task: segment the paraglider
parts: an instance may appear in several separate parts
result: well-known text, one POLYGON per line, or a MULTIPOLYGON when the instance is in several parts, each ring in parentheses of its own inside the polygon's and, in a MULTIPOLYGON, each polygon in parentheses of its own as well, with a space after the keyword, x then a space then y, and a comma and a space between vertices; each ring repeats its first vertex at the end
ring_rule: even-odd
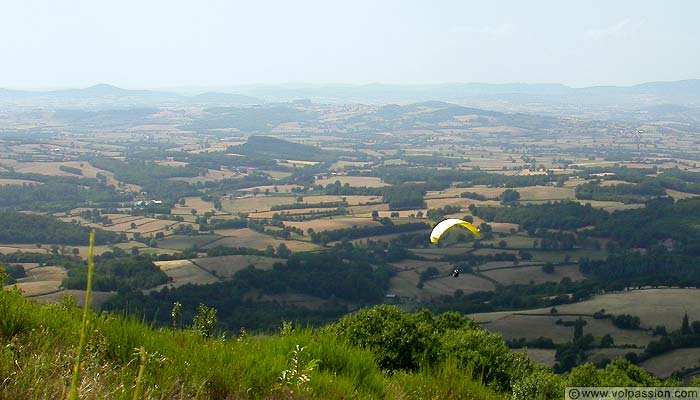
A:
POLYGON ((430 235, 430 240, 432 244, 438 244, 444 235, 450 230, 457 227, 461 227, 466 229, 473 234, 473 236, 477 239, 481 238, 481 234, 480 229, 468 222, 458 219, 451 218, 442 221, 435 226, 432 231, 430 235))

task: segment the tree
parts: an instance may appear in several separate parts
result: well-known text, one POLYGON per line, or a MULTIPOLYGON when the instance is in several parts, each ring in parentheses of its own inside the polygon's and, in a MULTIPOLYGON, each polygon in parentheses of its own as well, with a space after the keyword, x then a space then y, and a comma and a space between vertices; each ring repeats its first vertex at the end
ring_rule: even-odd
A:
POLYGON ((291 253, 288 248, 284 243, 280 243, 277 249, 277 253, 278 257, 285 258, 289 257, 290 253, 291 253))
POLYGON ((611 335, 609 334, 605 334, 600 340, 600 346, 603 347, 611 347, 614 343, 614 341, 611 335))
POLYGON ((666 336, 667 334, 667 330, 665 326, 663 325, 657 325, 654 329, 653 335, 666 336))
POLYGON ((501 204, 505 205, 512 204, 516 202, 520 199, 520 193, 513 189, 506 189, 500 196, 500 198, 501 204))
POLYGON ((542 267, 542 271, 546 273, 550 274, 554 272, 554 265, 550 262, 546 262, 542 267))
POLYGON ((693 321, 691 324, 691 326, 692 330, 695 335, 700 335, 700 321, 693 321))
POLYGON ((379 214, 377 210, 373 210, 371 214, 373 220, 377 220, 379 216, 379 214))
POLYGON ((684 335, 688 335, 692 333, 692 331, 689 324, 689 320, 687 312, 684 315, 682 322, 681 333, 684 335))
POLYGON ((586 323, 579 315, 579 318, 575 321, 574 328, 574 343, 579 341, 582 339, 583 335, 583 327, 586 323))

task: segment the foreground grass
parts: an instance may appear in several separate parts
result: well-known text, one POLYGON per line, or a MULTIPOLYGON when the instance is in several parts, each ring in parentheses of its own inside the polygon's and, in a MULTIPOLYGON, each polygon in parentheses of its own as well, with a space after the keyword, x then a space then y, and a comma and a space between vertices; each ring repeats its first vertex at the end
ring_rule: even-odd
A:
MULTIPOLYGON (((398 372, 390 375, 379 369, 371 352, 354 347, 325 331, 301 330, 286 330, 275 336, 245 336, 208 339, 191 330, 154 329, 136 319, 108 314, 90 313, 86 344, 78 390, 81 399, 130 399, 134 398, 159 399, 197 398, 202 399, 295 399, 300 398, 345 399, 505 399, 465 375, 456 362, 447 359, 439 367, 411 373, 398 372), (284 370, 286 378, 280 379, 284 370)), ((16 292, 0 291, 0 398, 26 399, 65 398, 68 394, 81 331, 81 311, 70 301, 59 304, 41 305, 25 300, 16 292)))

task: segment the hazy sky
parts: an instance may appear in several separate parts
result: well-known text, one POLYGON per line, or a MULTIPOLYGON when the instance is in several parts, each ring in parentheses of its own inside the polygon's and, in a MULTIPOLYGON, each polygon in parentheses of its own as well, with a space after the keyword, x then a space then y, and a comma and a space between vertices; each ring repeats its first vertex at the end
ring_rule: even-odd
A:
POLYGON ((578 86, 605 84, 627 85, 648 81, 700 78, 700 1, 568 1, 482 1, 295 0, 195 1, 166 0, 73 1, 0 0, 0 87, 39 88, 86 86, 103 82, 131 88, 154 88, 192 86, 220 86, 261 83, 328 83, 557 82, 578 86))

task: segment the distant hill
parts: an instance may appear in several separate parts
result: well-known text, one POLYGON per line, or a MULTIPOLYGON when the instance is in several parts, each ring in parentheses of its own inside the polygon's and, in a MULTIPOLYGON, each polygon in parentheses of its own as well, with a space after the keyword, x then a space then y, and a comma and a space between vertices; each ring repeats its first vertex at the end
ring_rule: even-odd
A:
POLYGON ((285 159, 311 161, 323 161, 333 158, 333 153, 325 151, 317 147, 292 142, 268 136, 250 136, 247 142, 234 150, 238 153, 253 156, 265 156, 280 159, 285 159))
POLYGON ((245 89, 243 93, 270 101, 287 101, 304 98, 320 102, 353 102, 373 104, 386 104, 390 103, 407 104, 431 101, 442 101, 505 111, 552 112, 554 107, 576 110, 582 105, 589 107, 598 105, 605 107, 612 105, 619 107, 637 108, 654 103, 675 103, 683 105, 700 105, 700 79, 667 82, 652 82, 631 86, 602 86, 575 88, 555 83, 530 84, 520 83, 495 84, 483 83, 458 83, 411 85, 370 84, 366 85, 333 85, 285 87, 263 86, 245 89))
POLYGON ((188 102, 196 104, 217 105, 247 105, 262 104, 261 100, 253 97, 237 94, 214 92, 207 92, 198 95, 187 97, 188 102))
POLYGON ((109 107, 144 106, 183 105, 196 104, 207 106, 260 104, 264 101, 248 96, 231 93, 207 93, 191 96, 162 91, 124 89, 110 84, 98 84, 85 88, 77 88, 43 91, 16 90, 0 88, 0 100, 9 104, 21 105, 28 101, 34 107, 40 106, 49 107, 72 108, 89 106, 105 108, 109 107))

